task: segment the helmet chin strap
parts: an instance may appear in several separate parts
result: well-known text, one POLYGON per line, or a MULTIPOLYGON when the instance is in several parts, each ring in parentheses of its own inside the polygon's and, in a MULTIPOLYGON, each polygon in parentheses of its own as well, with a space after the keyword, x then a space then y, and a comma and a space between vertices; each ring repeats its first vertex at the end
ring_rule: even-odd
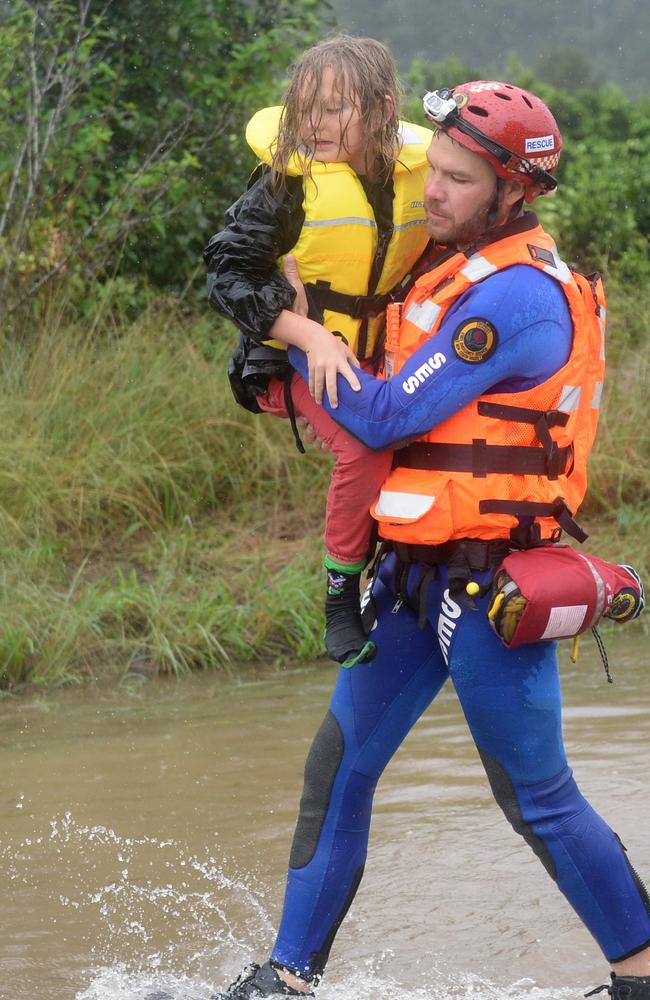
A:
POLYGON ((494 196, 488 212, 487 220, 488 228, 492 228, 496 224, 498 216, 502 190, 503 192, 504 183, 503 179, 497 176, 496 181, 496 186, 494 196))

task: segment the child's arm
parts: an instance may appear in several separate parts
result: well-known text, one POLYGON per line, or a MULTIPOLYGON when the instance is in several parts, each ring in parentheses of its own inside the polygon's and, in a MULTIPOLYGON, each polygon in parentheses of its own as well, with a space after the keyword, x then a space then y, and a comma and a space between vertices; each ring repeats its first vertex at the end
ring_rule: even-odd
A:
POLYGON ((292 311, 283 310, 271 329, 274 338, 289 346, 299 347, 307 356, 309 389, 318 404, 322 403, 325 388, 334 409, 339 404, 336 382, 337 373, 343 375, 353 390, 360 389, 359 382, 351 366, 358 363, 355 355, 341 339, 334 336, 325 328, 307 318, 307 300, 293 255, 287 255, 284 268, 285 275, 297 294, 292 311))
POLYGON ((319 323, 293 311, 298 285, 302 289, 296 271, 293 285, 277 267, 277 259, 295 245, 304 220, 302 209, 302 181, 298 178, 290 178, 278 188, 272 187, 269 174, 264 172, 226 213, 224 230, 213 237, 203 254, 208 270, 208 297, 213 308, 236 324, 242 332, 257 342, 275 338, 287 346, 296 345, 308 355, 310 388, 319 402, 327 386, 332 406, 337 406, 336 375, 341 374, 354 389, 358 388, 358 382, 350 364, 357 360, 343 342, 319 323))
POLYGON ((270 329, 282 310, 291 310, 296 292, 277 266, 278 257, 289 250, 295 243, 302 225, 302 189, 299 179, 289 178, 287 184, 275 189, 270 185, 270 175, 264 172, 226 212, 224 228, 211 239, 204 252, 208 273, 207 278, 209 303, 215 310, 236 324, 246 336, 259 343, 271 338, 270 329))
MULTIPOLYGON (((513 392, 541 384, 565 364, 570 354, 573 333, 570 312, 562 289, 555 279, 527 265, 518 265, 500 272, 479 283, 463 295, 448 312, 435 336, 422 344, 391 381, 376 379, 361 371, 357 372, 362 387, 360 392, 352 394, 345 383, 339 384, 338 408, 330 412, 326 396, 322 404, 338 423, 369 447, 378 450, 396 447, 425 433, 488 391, 513 392), (457 332, 477 317, 485 317, 494 329, 494 351, 477 362, 469 362, 455 349, 457 332)), ((305 377, 307 369, 305 358, 292 349, 289 353, 289 361, 305 377)))

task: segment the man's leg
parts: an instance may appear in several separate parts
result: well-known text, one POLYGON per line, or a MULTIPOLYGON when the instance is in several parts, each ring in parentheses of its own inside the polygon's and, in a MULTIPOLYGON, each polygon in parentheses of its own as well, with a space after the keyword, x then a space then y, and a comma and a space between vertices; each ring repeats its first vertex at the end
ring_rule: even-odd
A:
MULTIPOLYGON (((650 900, 619 839, 581 794, 566 761, 561 729, 561 699, 555 643, 536 643, 508 651, 492 632, 485 614, 486 597, 477 611, 463 610, 456 620, 449 651, 450 673, 496 798, 514 829, 524 837, 617 971, 630 972, 634 955, 642 955, 650 943, 650 900)), ((430 608, 432 619, 438 614, 437 608, 430 608)))
MULTIPOLYGON (((293 843, 282 920, 272 956, 273 962, 307 979, 322 974, 334 937, 349 907, 360 882, 365 863, 374 790, 381 773, 417 719, 437 694, 448 675, 430 628, 419 629, 416 616, 396 599, 384 583, 377 581, 373 591, 378 624, 374 632, 379 653, 371 663, 340 670, 331 705, 308 756, 299 818, 293 843)), ((387 577, 392 559, 384 560, 382 576, 387 577)))

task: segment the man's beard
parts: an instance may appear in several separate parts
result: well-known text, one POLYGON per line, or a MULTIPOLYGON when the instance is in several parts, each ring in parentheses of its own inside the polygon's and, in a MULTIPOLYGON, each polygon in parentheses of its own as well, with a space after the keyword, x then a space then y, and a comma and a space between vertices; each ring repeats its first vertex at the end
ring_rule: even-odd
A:
POLYGON ((448 235, 438 238, 433 233, 429 234, 435 242, 445 245, 463 247, 471 244, 484 234, 494 223, 493 219, 498 210, 498 192, 494 193, 484 204, 480 206, 470 218, 454 228, 448 235))

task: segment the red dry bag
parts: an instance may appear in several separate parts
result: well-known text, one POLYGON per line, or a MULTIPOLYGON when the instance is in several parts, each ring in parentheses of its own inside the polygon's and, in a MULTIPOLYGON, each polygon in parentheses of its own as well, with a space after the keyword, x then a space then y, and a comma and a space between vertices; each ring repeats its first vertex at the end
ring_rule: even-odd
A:
POLYGON ((496 570, 488 613, 493 628, 509 649, 530 642, 574 637, 595 626, 605 617, 620 623, 637 618, 645 606, 644 588, 637 572, 630 566, 613 564, 565 545, 556 544, 510 553, 496 570))

